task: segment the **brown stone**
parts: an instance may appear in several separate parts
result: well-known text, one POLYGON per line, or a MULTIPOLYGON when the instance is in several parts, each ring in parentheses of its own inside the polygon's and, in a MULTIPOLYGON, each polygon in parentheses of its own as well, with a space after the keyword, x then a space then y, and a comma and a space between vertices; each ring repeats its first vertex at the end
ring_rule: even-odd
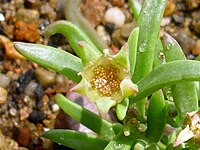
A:
POLYGON ((29 143, 31 139, 31 131, 27 128, 20 128, 19 130, 18 139, 17 140, 20 145, 24 146, 28 146, 29 143))
POLYGON ((185 4, 187 9, 191 10, 197 8, 200 4, 200 0, 184 0, 185 4))
POLYGON ((107 2, 106 0, 84 0, 83 3, 83 5, 81 7, 81 11, 84 17, 91 23, 93 27, 95 27, 100 24, 101 21, 104 14, 105 8, 106 10, 107 2))
POLYGON ((39 32, 35 24, 29 24, 22 22, 17 22, 15 23, 15 27, 14 36, 15 40, 21 41, 32 42, 36 42, 39 38, 39 32))
POLYGON ((196 44, 195 45, 192 50, 192 54, 196 55, 200 55, 200 40, 197 40, 196 44))
POLYGON ((5 48, 5 52, 7 56, 13 59, 19 59, 24 60, 25 59, 22 55, 18 53, 14 47, 13 42, 11 41, 6 37, 2 35, 0 35, 0 45, 2 42, 3 47, 5 48))
POLYGON ((11 42, 7 42, 5 45, 5 49, 6 53, 7 56, 13 59, 19 59, 23 60, 26 58, 24 57, 20 54, 18 53, 14 47, 13 42, 9 41, 11 42))
POLYGON ((0 104, 4 104, 7 103, 7 93, 6 89, 5 89, 1 87, 0 88, 0 104))
POLYGON ((124 0, 111 0, 111 4, 114 6, 118 6, 118 7, 123 5, 124 4, 124 0))
POLYGON ((172 0, 168 0, 165 8, 164 14, 165 18, 167 16, 171 16, 173 14, 175 7, 174 1, 172 0))

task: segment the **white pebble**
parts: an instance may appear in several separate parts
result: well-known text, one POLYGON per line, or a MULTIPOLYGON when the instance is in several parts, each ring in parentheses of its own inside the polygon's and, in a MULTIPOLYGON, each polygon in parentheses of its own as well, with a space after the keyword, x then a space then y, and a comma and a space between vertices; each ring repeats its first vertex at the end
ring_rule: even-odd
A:
POLYGON ((5 104, 7 101, 7 90, 1 87, 0 88, 0 104, 5 104))
POLYGON ((17 110, 15 108, 11 108, 9 111, 10 115, 12 116, 16 116, 17 114, 17 110))
POLYGON ((36 82, 32 81, 26 86, 24 93, 25 91, 25 94, 31 97, 35 96, 34 95, 34 91, 38 85, 36 82))
POLYGON ((56 104, 55 103, 52 107, 52 111, 55 112, 57 112, 59 110, 59 106, 56 104))
POLYGON ((106 44, 109 45, 111 44, 111 38, 109 34, 108 34, 103 26, 99 25, 97 28, 97 33, 103 40, 103 42, 104 40, 106 44))
POLYGON ((9 85, 11 80, 10 77, 7 76, 3 74, 0 74, 0 87, 5 88, 9 85))
POLYGON ((103 20, 104 18, 105 23, 111 23, 115 24, 115 28, 118 28, 122 26, 123 24, 124 26, 125 20, 125 16, 121 10, 117 7, 113 7, 109 8, 105 13, 104 16, 103 20))
POLYGON ((171 17, 164 17, 161 22, 161 26, 163 27, 170 24, 171 20, 171 17))

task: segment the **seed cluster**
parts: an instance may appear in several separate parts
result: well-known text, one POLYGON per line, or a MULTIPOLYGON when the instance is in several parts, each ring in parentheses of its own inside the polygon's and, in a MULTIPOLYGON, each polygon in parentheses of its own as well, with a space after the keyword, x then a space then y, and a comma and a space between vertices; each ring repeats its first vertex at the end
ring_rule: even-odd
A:
POLYGON ((119 69, 115 68, 114 66, 110 66, 107 68, 106 68, 102 66, 98 66, 93 70, 94 74, 94 76, 91 80, 90 82, 92 86, 92 88, 98 91, 101 95, 102 96, 111 96, 112 94, 120 89, 120 82, 121 82, 118 76, 119 76, 119 69))

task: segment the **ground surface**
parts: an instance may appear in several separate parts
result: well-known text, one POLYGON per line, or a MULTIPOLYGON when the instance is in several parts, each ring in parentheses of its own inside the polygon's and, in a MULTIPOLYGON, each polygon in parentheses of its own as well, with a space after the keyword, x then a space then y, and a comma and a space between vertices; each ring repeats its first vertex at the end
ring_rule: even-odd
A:
MULTIPOLYGON (((57 20, 65 20, 64 12, 65 0, 0 0, 0 150, 10 150, 14 149, 19 150, 65 149, 54 145, 40 136, 46 129, 59 128, 69 128, 78 129, 79 126, 72 124, 68 117, 60 110, 54 99, 55 93, 62 93, 80 103, 86 103, 86 99, 80 96, 69 92, 74 83, 63 76, 43 68, 34 63, 30 62, 16 52, 13 46, 13 41, 19 41, 42 44, 57 47, 74 54, 64 37, 60 35, 55 35, 49 38, 42 36, 41 31, 49 24, 57 20)), ((89 20, 92 25, 109 46, 114 53, 125 43, 135 23, 134 19, 126 1, 122 0, 84 0, 81 9, 83 15, 89 20), (114 7, 118 7, 123 14, 122 19, 112 20, 113 17, 105 19, 105 14, 108 9, 114 7), (125 19, 123 22, 123 15, 125 19)), ((189 59, 193 59, 200 54, 200 0, 191 1, 187 0, 169 0, 161 26, 161 32, 166 32, 173 36, 179 43, 183 49, 186 55, 189 59)), ((112 13, 116 13, 115 9, 112 13)))

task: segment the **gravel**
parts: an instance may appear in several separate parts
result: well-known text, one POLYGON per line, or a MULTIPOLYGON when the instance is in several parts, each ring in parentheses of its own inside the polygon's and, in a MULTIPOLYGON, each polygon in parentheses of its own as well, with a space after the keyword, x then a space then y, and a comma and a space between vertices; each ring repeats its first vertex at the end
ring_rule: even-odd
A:
MULTIPOLYGON (((54 97, 57 92, 62 93, 72 100, 80 103, 96 113, 95 105, 88 102, 86 98, 76 94, 69 92, 70 88, 74 86, 74 83, 65 77, 55 73, 27 60, 18 53, 13 46, 13 41, 24 41, 53 46, 75 54, 64 37, 64 36, 57 34, 48 38, 45 37, 40 34, 47 25, 57 20, 66 20, 63 14, 65 0, 50 0, 46 1, 34 0, 3 0, 0 4, 0 115, 0 150, 35 150, 42 149, 46 150, 61 149, 66 149, 66 148, 55 145, 41 136, 45 129, 60 128, 66 128, 87 131, 93 133, 73 120, 63 112, 56 103, 54 97)), ((105 41, 115 54, 127 40, 132 28, 136 23, 125 0, 85 0, 81 7, 81 11, 105 41)), ((167 8, 165 12, 165 16, 162 23, 161 30, 175 37, 187 55, 188 58, 193 59, 200 54, 199 48, 200 42, 200 22, 199 11, 200 5, 199 0, 175 0, 168 0, 167 8)))

